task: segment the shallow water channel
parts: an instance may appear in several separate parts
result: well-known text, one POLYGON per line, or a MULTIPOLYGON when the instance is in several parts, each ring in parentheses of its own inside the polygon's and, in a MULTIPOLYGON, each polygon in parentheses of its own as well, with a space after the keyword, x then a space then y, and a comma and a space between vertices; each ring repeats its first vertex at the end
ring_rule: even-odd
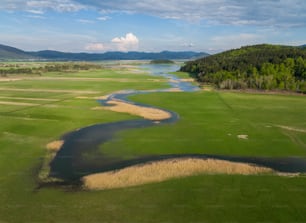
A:
MULTIPOLYGON (((138 119, 93 125, 68 133, 62 137, 64 144, 58 152, 53 160, 50 164, 50 177, 54 177, 62 179, 67 183, 71 183, 79 181, 81 177, 95 173, 118 169, 151 161, 161 160, 171 158, 193 157, 202 158, 213 158, 237 162, 243 162, 268 167, 281 172, 306 172, 306 160, 302 158, 277 158, 247 157, 229 156, 202 154, 189 154, 179 155, 175 154, 155 156, 144 156, 128 160, 123 160, 118 157, 106 157, 101 152, 101 145, 106 142, 113 139, 118 132, 139 128, 146 128, 158 125, 162 125, 174 123, 179 119, 179 115, 172 111, 161 109, 170 113, 172 117, 157 122, 153 120, 142 119, 138 119), (86 158, 86 154, 91 154, 90 159, 86 158)), ((167 78, 172 88, 176 88, 186 92, 196 91, 200 89, 191 83, 182 81, 178 78, 168 73, 179 69, 178 65, 141 65, 153 75, 162 76, 167 78)), ((119 100, 145 107, 151 107, 151 106, 133 102, 127 99, 128 96, 139 94, 146 94, 154 92, 167 92, 169 89, 158 90, 138 91, 130 90, 109 95, 107 99, 98 101, 101 105, 108 106, 107 102, 111 100, 119 100)))

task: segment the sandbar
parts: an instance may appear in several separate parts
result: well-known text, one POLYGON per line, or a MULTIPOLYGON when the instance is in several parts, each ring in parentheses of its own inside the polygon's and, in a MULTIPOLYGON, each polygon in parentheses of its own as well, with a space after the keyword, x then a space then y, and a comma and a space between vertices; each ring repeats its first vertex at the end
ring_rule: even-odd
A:
POLYGON ((155 108, 144 107, 128 103, 121 101, 116 100, 112 100, 107 102, 110 106, 96 107, 92 109, 97 110, 103 109, 101 110, 107 110, 124 113, 128 113, 134 115, 140 116, 146 119, 153 120, 162 120, 167 119, 171 117, 171 113, 155 108))
POLYGON ((178 158, 176 159, 171 159, 159 161, 156 161, 140 165, 136 165, 118 170, 88 175, 82 178, 83 186, 85 189, 94 190, 101 190, 106 189, 121 188, 157 182, 161 182, 169 179, 178 178, 201 174, 238 174, 247 175, 269 173, 273 173, 273 170, 269 168, 257 166, 251 164, 212 159, 188 158, 178 158))

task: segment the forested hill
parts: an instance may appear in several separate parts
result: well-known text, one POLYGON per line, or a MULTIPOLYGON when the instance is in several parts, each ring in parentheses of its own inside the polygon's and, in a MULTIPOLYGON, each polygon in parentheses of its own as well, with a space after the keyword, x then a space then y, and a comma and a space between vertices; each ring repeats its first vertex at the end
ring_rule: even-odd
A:
POLYGON ((262 44, 262 45, 247 46, 217 54, 193 61, 191 61, 181 68, 181 71, 193 73, 196 78, 201 82, 206 82, 214 84, 217 88, 230 89, 251 88, 269 90, 275 89, 301 91, 306 92, 306 49, 301 47, 286 46, 262 44))

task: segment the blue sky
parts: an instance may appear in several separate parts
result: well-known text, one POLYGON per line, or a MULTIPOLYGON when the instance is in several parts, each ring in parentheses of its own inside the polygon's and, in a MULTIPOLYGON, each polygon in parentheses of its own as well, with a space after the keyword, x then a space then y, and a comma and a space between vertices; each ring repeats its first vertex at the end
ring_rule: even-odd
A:
POLYGON ((306 0, 300 0, 166 0, 49 0, 0 0, 0 43, 9 45, 29 51, 34 51, 48 49, 69 52, 94 52, 117 51, 145 51, 156 52, 164 50, 181 51, 191 50, 213 53, 242 46, 263 43, 294 45, 306 44, 306 0))

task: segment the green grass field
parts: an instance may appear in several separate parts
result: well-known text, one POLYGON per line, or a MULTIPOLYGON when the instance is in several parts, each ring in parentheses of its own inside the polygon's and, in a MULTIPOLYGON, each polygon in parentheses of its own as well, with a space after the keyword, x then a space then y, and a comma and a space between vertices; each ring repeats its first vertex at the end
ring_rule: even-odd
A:
POLYGON ((202 92, 191 93, 160 93, 145 95, 139 95, 132 97, 135 101, 153 105, 175 111, 180 115, 181 119, 173 125, 167 125, 121 133, 120 136, 123 140, 115 140, 102 147, 103 151, 110 155, 124 155, 128 156, 150 154, 172 154, 189 153, 258 156, 306 156, 306 119, 305 115, 306 109, 306 98, 302 96, 295 96, 237 93, 217 92, 202 92), (278 126, 285 126, 304 131, 304 132, 288 130, 278 126), (237 135, 249 135, 247 140, 239 139, 237 135))
MULTIPOLYGON (((124 78, 131 80, 126 82, 78 80, 23 80, 11 82, 0 82, 0 157, 0 223, 39 222, 135 223, 160 222, 174 223, 235 222, 306 222, 306 178, 302 176, 298 177, 284 177, 272 175, 247 176, 233 175, 201 175, 130 188, 101 191, 68 190, 56 188, 47 188, 37 189, 37 174, 46 152, 45 146, 48 142, 58 139, 61 135, 79 128, 97 123, 103 123, 136 118, 130 115, 101 110, 91 110, 99 104, 92 98, 123 89, 146 89, 167 88, 167 83, 157 77, 158 81, 149 81, 152 77, 145 74, 128 74, 128 70, 104 70, 62 74, 44 74, 43 77, 124 78), (38 91, 27 91, 34 88, 38 91)), ((191 93, 174 92, 132 96, 133 100, 178 112, 181 119, 174 124, 119 133, 118 138, 103 146, 103 152, 112 156, 132 157, 143 154, 201 153, 214 154, 260 156, 306 156, 306 133, 301 130, 306 130, 306 96, 273 95, 220 92, 199 92, 191 93), (238 134, 248 134, 248 140, 237 139, 238 134), (277 126, 286 126, 300 131, 281 128, 277 126)))

